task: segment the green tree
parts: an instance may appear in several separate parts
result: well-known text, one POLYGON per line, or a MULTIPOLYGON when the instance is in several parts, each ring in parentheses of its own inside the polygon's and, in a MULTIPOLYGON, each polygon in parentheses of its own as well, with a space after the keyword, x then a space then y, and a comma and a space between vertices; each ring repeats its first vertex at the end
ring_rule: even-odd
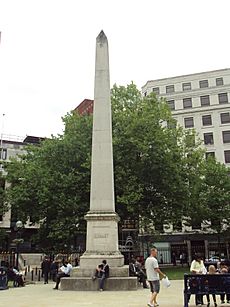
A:
POLYGON ((122 217, 122 214, 134 216, 142 221, 144 225, 169 223, 177 221, 186 215, 190 204, 189 193, 193 181, 192 176, 196 176, 198 167, 203 158, 203 152, 199 147, 200 143, 195 141, 195 130, 184 131, 181 127, 176 127, 176 122, 173 118, 167 104, 163 99, 159 99, 153 94, 143 98, 134 84, 129 84, 127 88, 114 86, 112 90, 113 119, 114 147, 115 181, 118 212, 122 217))
POLYGON ((40 240, 45 248, 62 248, 64 243, 69 246, 73 242, 77 232, 85 229, 84 214, 88 210, 89 198, 90 164, 90 153, 92 117, 81 117, 75 114, 68 114, 64 119, 65 127, 65 131, 64 135, 45 140, 40 146, 29 146, 27 149, 27 154, 23 155, 20 160, 14 159, 7 167, 8 174, 7 179, 11 184, 11 188, 7 191, 8 199, 11 204, 14 219, 20 219, 25 222, 29 216, 32 222, 42 221, 40 229, 40 240))
MULTIPOLYGON (((176 222, 194 211, 194 206, 202 215, 210 214, 206 207, 208 203, 199 201, 205 168, 204 152, 199 147, 200 143, 195 141, 195 130, 185 130, 177 126, 165 101, 152 94, 144 98, 133 83, 125 87, 115 85, 112 90, 113 139, 116 210, 122 219, 132 218, 140 221, 140 226, 149 229, 148 225, 156 225, 166 223, 176 222)), ((8 165, 7 169, 8 173, 7 180, 12 183, 7 193, 8 200, 11 204, 15 220, 19 218, 25 222, 29 215, 34 223, 42 220, 39 235, 43 245, 49 248, 60 248, 64 244, 71 245, 78 231, 85 231, 84 215, 89 209, 92 116, 80 116, 76 114, 67 114, 64 118, 65 129, 64 134, 45 141, 39 146, 28 146, 27 154, 22 156, 20 160, 13 160, 8 165)))

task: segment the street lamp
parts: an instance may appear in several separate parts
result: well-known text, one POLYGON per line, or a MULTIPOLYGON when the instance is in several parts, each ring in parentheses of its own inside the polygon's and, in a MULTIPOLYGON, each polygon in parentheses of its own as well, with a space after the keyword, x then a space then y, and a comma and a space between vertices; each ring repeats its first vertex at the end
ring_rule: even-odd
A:
POLYGON ((20 220, 16 222, 15 229, 17 233, 16 239, 13 240, 14 243, 16 243, 16 266, 18 270, 19 266, 18 268, 19 263, 19 248, 20 244, 24 242, 25 241, 21 238, 21 234, 20 230, 22 229, 23 225, 22 220, 21 222, 20 220))

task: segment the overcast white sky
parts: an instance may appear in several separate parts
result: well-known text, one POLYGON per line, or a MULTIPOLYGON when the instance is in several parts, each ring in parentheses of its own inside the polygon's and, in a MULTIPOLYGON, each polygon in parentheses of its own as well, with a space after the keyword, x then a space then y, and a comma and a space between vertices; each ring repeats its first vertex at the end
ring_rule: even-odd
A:
POLYGON ((95 43, 98 34, 102 28, 109 39, 111 87, 115 82, 119 85, 125 85, 133 81, 140 89, 148 80, 230 67, 230 0, 224 0, 43 0, 0 0, 0 30, 2 34, 0 49, 0 133, 23 136, 27 135, 44 136, 61 133, 63 129, 61 117, 74 108, 85 98, 93 99, 94 77, 95 43))

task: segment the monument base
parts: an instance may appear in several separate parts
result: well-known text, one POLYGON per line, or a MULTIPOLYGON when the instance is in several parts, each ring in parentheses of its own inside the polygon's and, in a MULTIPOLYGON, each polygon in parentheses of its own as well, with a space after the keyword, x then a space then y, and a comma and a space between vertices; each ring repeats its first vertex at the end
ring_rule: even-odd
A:
MULTIPOLYGON (((71 277, 92 277, 95 273, 95 266, 93 269, 91 268, 74 267, 72 271, 71 277)), ((110 267, 110 277, 128 277, 129 275, 129 266, 127 265, 123 265, 125 266, 117 267, 110 267)))
POLYGON ((95 269, 101 262, 102 264, 102 260, 106 260, 109 265, 109 267, 122 267, 124 264, 124 256, 121 254, 120 253, 112 255, 104 254, 94 255, 96 254, 90 254, 84 253, 80 258, 80 267, 83 268, 91 268, 95 269))
MULTIPOLYGON (((98 291, 99 289, 99 280, 95 280, 93 281, 91 277, 66 277, 61 279, 61 281, 60 290, 64 291, 68 290, 77 291, 98 291)), ((111 277, 107 279, 106 278, 104 285, 104 290, 116 291, 120 291, 137 290, 137 278, 135 277, 111 277)))
MULTIPOLYGON (((93 280, 92 281, 92 277, 95 273, 95 269, 90 268, 74 267, 71 276, 72 277, 62 278, 61 279, 60 289, 64 291, 66 290, 79 291, 95 291, 99 290, 99 279, 93 280)), ((110 267, 110 277, 105 280, 104 289, 112 291, 131 290, 137 290, 138 283, 136 277, 129 277, 129 265, 118 267, 110 267)))

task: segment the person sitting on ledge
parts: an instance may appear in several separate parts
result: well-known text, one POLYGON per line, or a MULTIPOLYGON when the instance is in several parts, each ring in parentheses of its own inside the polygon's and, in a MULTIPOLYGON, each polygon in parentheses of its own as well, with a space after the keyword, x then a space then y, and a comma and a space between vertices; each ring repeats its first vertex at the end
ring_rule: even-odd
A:
POLYGON ((52 289, 57 290, 58 290, 58 287, 62 277, 70 277, 70 273, 72 269, 72 265, 68 262, 69 261, 63 260, 63 264, 60 268, 58 274, 57 273, 56 284, 54 288, 52 289))
POLYGON ((133 258, 134 259, 131 259, 129 266, 129 276, 137 277, 139 282, 143 284, 143 288, 148 288, 146 281, 146 275, 142 269, 141 266, 140 262, 139 262, 133 258))
POLYGON ((109 277, 109 265, 108 265, 106 260, 104 260, 103 259, 102 264, 98 265, 98 267, 96 269, 94 276, 92 276, 92 279, 95 280, 97 278, 99 278, 99 290, 102 291, 104 290, 104 285, 105 279, 109 277))

